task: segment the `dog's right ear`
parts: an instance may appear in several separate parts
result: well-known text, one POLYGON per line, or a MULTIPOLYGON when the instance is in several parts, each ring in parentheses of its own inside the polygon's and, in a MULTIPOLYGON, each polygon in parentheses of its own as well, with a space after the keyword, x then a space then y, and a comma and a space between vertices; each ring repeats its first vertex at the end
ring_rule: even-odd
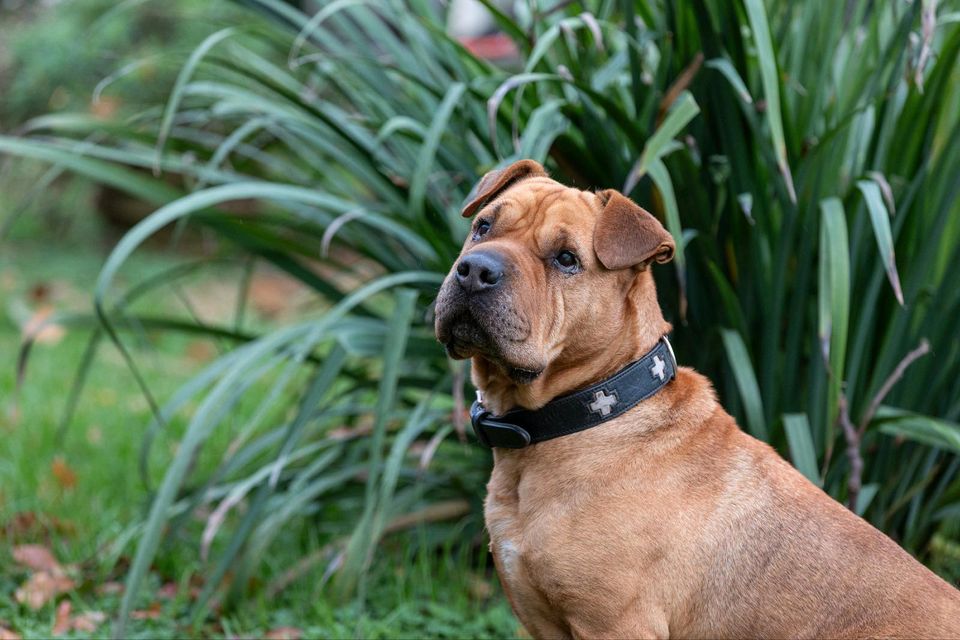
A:
POLYGON ((523 178, 548 175, 541 164, 535 161, 527 159, 518 161, 503 169, 490 171, 476 184, 467 197, 461 212, 463 217, 470 217, 480 208, 507 188, 523 178))

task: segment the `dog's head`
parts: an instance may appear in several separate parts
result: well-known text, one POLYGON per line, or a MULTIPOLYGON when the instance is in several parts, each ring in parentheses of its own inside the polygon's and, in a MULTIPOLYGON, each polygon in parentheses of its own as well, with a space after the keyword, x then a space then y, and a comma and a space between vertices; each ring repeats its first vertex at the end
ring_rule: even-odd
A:
MULTIPOLYGON (((524 159, 502 170, 490 172, 476 186, 461 214, 476 217, 459 257, 443 283, 436 304, 436 335, 453 358, 478 357, 495 365, 517 385, 533 381, 561 356, 570 361, 596 356, 613 340, 631 338, 623 333, 631 323, 643 322, 645 310, 637 308, 637 297, 648 298, 653 286, 647 267, 651 262, 668 262, 674 254, 674 239, 652 215, 615 190, 592 192, 569 188, 549 178, 539 163, 524 159)), ((658 306, 655 316, 664 325, 658 306)))

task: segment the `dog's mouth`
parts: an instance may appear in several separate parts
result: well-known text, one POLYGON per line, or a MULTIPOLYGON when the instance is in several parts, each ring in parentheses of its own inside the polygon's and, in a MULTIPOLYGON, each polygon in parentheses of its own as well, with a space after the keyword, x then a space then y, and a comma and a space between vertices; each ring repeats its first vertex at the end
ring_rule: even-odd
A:
POLYGON ((493 338, 488 330, 473 318, 469 311, 465 311, 445 321, 438 331, 438 337, 444 345, 449 356, 455 359, 465 359, 479 356, 498 366, 515 384, 530 384, 543 373, 543 368, 532 368, 511 363, 500 347, 498 341, 493 338))
POLYGON ((481 326, 472 316, 468 310, 464 310, 444 322, 438 332, 438 337, 451 357, 459 359, 464 359, 490 351, 494 343, 488 331, 481 326))
POLYGON ((448 282, 442 287, 435 306, 437 339, 444 345, 449 356, 455 359, 464 359, 480 357, 495 365, 516 384, 528 384, 540 376, 543 370, 528 343, 531 332, 530 324, 513 309, 510 293, 494 296, 468 297, 457 287, 448 282))

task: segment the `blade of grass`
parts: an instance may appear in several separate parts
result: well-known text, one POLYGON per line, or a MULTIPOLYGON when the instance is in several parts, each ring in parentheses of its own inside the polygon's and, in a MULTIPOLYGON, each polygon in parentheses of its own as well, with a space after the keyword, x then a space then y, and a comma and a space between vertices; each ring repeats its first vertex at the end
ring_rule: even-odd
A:
POLYGON ((748 17, 753 38, 755 43, 766 105, 765 113, 777 160, 778 167, 785 183, 791 202, 796 204, 797 200, 792 174, 788 161, 780 103, 779 78, 776 59, 770 34, 766 11, 763 0, 743 0, 748 17))
POLYGON ((762 399, 748 352, 740 334, 728 329, 721 329, 721 336, 726 352, 729 365, 734 374, 735 381, 737 385, 747 418, 747 426, 752 435, 762 440, 767 440, 768 434, 764 418, 762 399))
POLYGON ((895 296, 901 308, 904 304, 903 295, 896 263, 889 216, 885 206, 882 193, 879 184, 872 180, 859 180, 856 185, 863 195, 866 203, 882 261, 895 296))
POLYGON ((844 365, 846 354, 850 304, 850 271, 846 221, 842 204, 838 198, 829 198, 821 202, 819 292, 818 297, 820 343, 829 381, 826 414, 827 448, 831 447, 838 413, 839 399, 844 379, 844 365))
POLYGON ((805 414, 785 414, 783 417, 784 427, 788 442, 793 463, 796 468, 812 482, 818 486, 822 486, 822 481, 818 468, 814 445, 809 423, 805 414))
POLYGON ((179 73, 173 87, 161 121, 156 144, 156 159, 154 165, 154 172, 157 176, 160 171, 160 161, 178 109, 185 92, 186 85, 205 56, 220 42, 236 34, 239 30, 233 26, 218 31, 207 37, 191 54, 188 60, 179 73))

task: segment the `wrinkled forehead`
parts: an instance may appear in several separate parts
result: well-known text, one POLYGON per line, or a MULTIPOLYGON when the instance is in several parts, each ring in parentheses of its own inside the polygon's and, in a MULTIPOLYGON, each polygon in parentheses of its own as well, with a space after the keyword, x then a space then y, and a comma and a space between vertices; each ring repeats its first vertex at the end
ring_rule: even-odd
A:
POLYGON ((526 179, 505 191, 481 212, 483 216, 495 220, 500 233, 534 233, 541 242, 558 235, 591 236, 599 208, 598 198, 594 193, 568 187, 546 177, 535 177, 526 179))

